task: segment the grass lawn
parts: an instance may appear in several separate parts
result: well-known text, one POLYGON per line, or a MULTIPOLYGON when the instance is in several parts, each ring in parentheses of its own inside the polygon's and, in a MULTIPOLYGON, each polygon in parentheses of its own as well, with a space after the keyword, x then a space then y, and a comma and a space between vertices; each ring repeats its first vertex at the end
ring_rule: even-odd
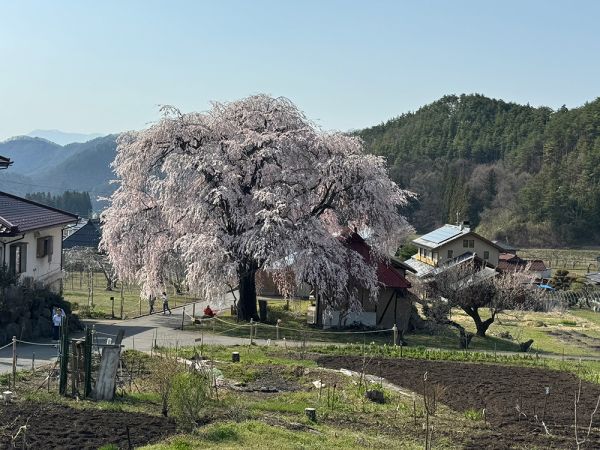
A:
MULTIPOLYGON (((113 312, 113 302, 110 297, 114 297, 114 317, 120 318, 121 298, 121 284, 113 291, 106 291, 107 282, 103 274, 95 273, 93 277, 93 308, 91 306, 92 302, 89 276, 72 271, 64 281, 64 298, 74 305, 74 311, 82 317, 91 317, 100 318, 111 317, 113 312)), ((132 318, 149 313, 149 306, 146 300, 140 300, 140 290, 138 286, 126 284, 123 287, 123 318, 132 318)), ((176 294, 170 290, 169 295, 169 303, 171 308, 193 301, 192 297, 176 294)), ((154 306, 156 311, 162 307, 161 300, 157 299, 154 306)))

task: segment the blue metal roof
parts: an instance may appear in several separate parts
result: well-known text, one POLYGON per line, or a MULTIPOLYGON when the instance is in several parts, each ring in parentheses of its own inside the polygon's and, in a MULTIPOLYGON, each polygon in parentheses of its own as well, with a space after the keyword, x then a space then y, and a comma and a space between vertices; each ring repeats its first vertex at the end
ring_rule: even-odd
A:
POLYGON ((470 228, 465 228, 461 229, 459 226, 451 225, 447 224, 414 240, 415 243, 430 247, 436 247, 459 236, 470 232, 470 228))

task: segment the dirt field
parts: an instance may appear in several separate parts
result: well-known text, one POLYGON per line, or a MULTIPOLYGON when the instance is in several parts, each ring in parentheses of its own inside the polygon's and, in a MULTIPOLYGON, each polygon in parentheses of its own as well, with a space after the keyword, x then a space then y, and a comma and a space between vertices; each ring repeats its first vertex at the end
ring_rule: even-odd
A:
MULTIPOLYGON (((475 439, 465 438, 465 449, 551 448, 576 448, 574 433, 574 397, 580 381, 573 375, 563 372, 521 367, 403 359, 371 359, 365 372, 378 376, 382 376, 391 382, 419 393, 423 391, 423 377, 426 371, 429 381, 442 387, 444 391, 440 401, 455 410, 462 412, 472 409, 481 411, 485 407, 488 425, 481 423, 483 434, 475 439), (541 422, 543 417, 551 436, 546 436, 541 422), (545 387, 551 388, 545 406, 545 387), (522 415, 516 410, 519 404, 522 415)), ((590 419, 600 392, 600 386, 582 381, 578 413, 579 435, 580 439, 585 436, 590 419)), ((322 357, 317 360, 321 366, 332 368, 345 368, 360 371, 362 366, 362 357, 322 357)), ((581 448, 600 448, 600 410, 588 440, 581 448)))
MULTIPOLYGON (((175 425, 170 421, 160 417, 116 411, 84 409, 75 409, 55 404, 41 404, 34 402, 24 402, 0 407, 0 449, 11 448, 11 436, 16 435, 19 428, 27 423, 27 432, 26 436, 27 448, 72 450, 95 449, 107 444, 115 444, 122 448, 128 448, 127 426, 128 426, 132 448, 156 441, 175 432, 175 425)), ((22 439, 16 438, 17 448, 21 448, 22 439)))

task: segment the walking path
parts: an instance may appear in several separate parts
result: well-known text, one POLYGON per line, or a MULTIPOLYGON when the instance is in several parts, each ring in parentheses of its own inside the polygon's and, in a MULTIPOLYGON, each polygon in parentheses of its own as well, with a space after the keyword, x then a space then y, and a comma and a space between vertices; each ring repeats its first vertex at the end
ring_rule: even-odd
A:
MULTIPOLYGON (((172 309, 172 315, 157 313, 127 320, 83 320, 85 324, 95 328, 98 343, 103 344, 110 338, 113 343, 118 332, 124 329, 124 338, 122 342, 125 349, 134 349, 142 351, 150 351, 156 338, 157 346, 174 347, 200 345, 201 335, 205 345, 236 345, 249 343, 249 338, 234 337, 214 334, 207 332, 200 334, 199 330, 181 330, 182 319, 189 324, 192 310, 192 303, 172 309)), ((51 340, 42 340, 33 344, 17 343, 17 366, 18 370, 31 368, 34 357, 36 367, 56 361, 58 351, 57 346, 51 345, 51 340)), ((0 350, 0 374, 12 372, 12 345, 0 350)), ((195 302, 196 315, 199 316, 207 305, 205 301, 195 302)), ((225 298, 223 308, 229 308, 233 303, 233 296, 229 293, 225 298)), ((268 340, 262 339, 253 339, 258 345, 266 345, 268 340)), ((287 341, 285 345, 300 346, 301 342, 287 341)), ((78 337, 84 335, 80 332, 72 337, 78 337)))
MULTIPOLYGON (((118 320, 85 320, 84 323, 95 328, 98 343, 104 344, 109 337, 113 342, 119 330, 124 330, 123 346, 127 349, 134 349, 142 351, 150 351, 155 341, 158 346, 175 347, 199 345, 202 335, 203 343, 209 345, 224 345, 229 346, 249 343, 249 338, 234 337, 215 334, 205 331, 201 334, 198 330, 181 330, 182 319, 189 324, 192 303, 182 307, 172 308, 172 315, 165 315, 158 313, 122 321, 118 320)), ((57 358, 58 348, 48 340, 31 344, 18 342, 17 347, 17 369, 31 369, 34 357, 36 367, 45 364, 54 362, 57 358)), ((0 349, 0 374, 12 372, 12 346, 0 349)), ((196 316, 200 315, 207 303, 199 300, 195 305, 196 316)), ((596 357, 575 357, 569 356, 564 359, 600 360, 596 357)), ((233 297, 230 293, 225 300, 224 307, 228 308, 233 302, 233 297)), ((299 346, 303 344, 299 341, 287 340, 285 346, 299 346)), ((521 353, 497 351, 498 355, 524 355, 521 353)), ((266 345, 268 340, 262 339, 253 339, 257 345, 266 345)), ((541 357, 559 359, 561 355, 549 355, 545 354, 541 357)), ((323 344, 316 342, 304 342, 308 345, 323 344)), ((272 344, 281 344, 281 342, 272 342, 272 344)))

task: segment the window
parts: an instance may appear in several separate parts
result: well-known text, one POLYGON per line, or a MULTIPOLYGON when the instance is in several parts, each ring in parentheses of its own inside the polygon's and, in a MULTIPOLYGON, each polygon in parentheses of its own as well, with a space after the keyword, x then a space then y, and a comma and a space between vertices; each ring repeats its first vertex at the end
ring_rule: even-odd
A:
POLYGON ((474 240, 469 240, 469 248, 474 248, 474 240))
POLYGON ((37 258, 42 258, 48 256, 49 263, 52 259, 53 249, 53 240, 52 236, 46 236, 48 237, 37 238, 37 249, 36 254, 37 258))
POLYGON ((484 260, 489 260, 489 251, 484 251, 483 256, 484 260))
POLYGON ((453 258, 453 250, 448 250, 447 254, 447 258, 449 259, 453 258))
POLYGON ((463 240, 463 246, 464 248, 468 248, 469 242, 468 240, 463 240))
POLYGON ((20 274, 26 271, 26 253, 27 247, 25 243, 18 243, 10 245, 10 253, 9 270, 14 274, 20 274))

